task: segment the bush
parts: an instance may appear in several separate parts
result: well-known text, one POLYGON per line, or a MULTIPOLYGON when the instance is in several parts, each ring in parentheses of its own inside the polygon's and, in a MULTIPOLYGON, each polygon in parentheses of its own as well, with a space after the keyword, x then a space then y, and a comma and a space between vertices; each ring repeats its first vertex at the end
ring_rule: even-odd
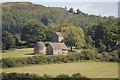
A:
POLYGON ((2 66, 3 64, 3 68, 12 67, 16 67, 28 65, 37 64, 45 64, 60 63, 65 63, 78 61, 85 60, 91 60, 100 59, 98 60, 103 61, 117 62, 119 61, 118 58, 117 52, 108 53, 106 52, 102 52, 101 54, 97 54, 97 51, 95 50, 87 49, 85 50, 80 53, 73 53, 65 55, 49 55, 51 56, 42 55, 29 57, 15 58, 4 58, 2 59, 3 63, 2 66))
POLYGON ((12 79, 16 79, 17 80, 17 78, 20 78, 22 80, 22 79, 26 80, 28 77, 28 79, 31 78, 41 78, 41 77, 35 74, 23 73, 2 73, 3 79, 10 79, 8 80, 12 79))
POLYGON ((17 49, 27 48, 27 46, 16 46, 17 49))
POLYGON ((96 58, 96 56, 97 52, 95 50, 89 49, 87 49, 81 52, 84 56, 85 54, 85 60, 92 60, 96 58))
POLYGON ((45 64, 60 63, 66 63, 76 61, 84 60, 85 59, 85 55, 84 55, 80 53, 72 53, 74 54, 62 55, 52 55, 48 56, 44 55, 38 56, 27 57, 17 58, 3 58, 3 65, 2 63, 3 67, 3 68, 12 67, 17 67, 26 65, 37 64, 45 64))
POLYGON ((84 80, 90 80, 90 79, 85 77, 79 73, 76 73, 72 75, 71 78, 73 80, 81 80, 79 79, 84 80))
POLYGON ((81 78, 81 74, 80 76, 79 73, 74 74, 71 76, 65 74, 61 74, 55 77, 54 77, 50 75, 44 74, 43 76, 39 76, 35 74, 23 73, 2 73, 2 80, 74 80, 75 79, 76 80, 78 78, 78 80, 91 80, 83 76, 81 78), (73 75, 76 76, 78 77, 74 77, 73 77, 73 75))
POLYGON ((70 76, 65 74, 61 74, 61 75, 56 76, 56 80, 58 78, 65 78, 62 80, 69 78, 70 78, 70 76))
POLYGON ((102 61, 115 62, 119 62, 119 58, 118 51, 112 51, 114 52, 106 53, 108 52, 104 52, 100 53, 103 55, 103 58, 99 59, 102 61))

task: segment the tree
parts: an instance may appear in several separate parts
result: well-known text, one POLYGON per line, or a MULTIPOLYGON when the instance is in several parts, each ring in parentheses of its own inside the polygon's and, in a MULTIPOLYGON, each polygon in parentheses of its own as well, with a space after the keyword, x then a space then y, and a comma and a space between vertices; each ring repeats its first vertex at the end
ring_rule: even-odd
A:
POLYGON ((80 14, 82 12, 78 9, 75 11, 77 11, 76 14, 80 14))
POLYGON ((45 25, 38 21, 39 20, 34 19, 29 21, 25 24, 25 25, 22 30, 21 39, 24 41, 26 41, 26 43, 33 43, 37 41, 44 41, 46 39, 45 30, 44 31, 45 25))
POLYGON ((56 32, 60 30, 60 26, 59 28, 58 25, 54 24, 50 24, 46 27, 45 28, 46 40, 47 41, 51 41, 52 37, 52 35, 56 32))
POLYGON ((64 41, 66 45, 71 47, 71 52, 72 50, 72 46, 75 46, 76 48, 80 48, 84 45, 85 41, 84 36, 84 31, 81 29, 83 28, 72 26, 68 27, 64 27, 63 26, 62 31, 65 35, 64 37, 65 37, 64 41))
POLYGON ((89 35, 88 34, 85 38, 87 44, 93 45, 94 42, 91 36, 89 35))
POLYGON ((13 36, 13 35, 6 31, 3 31, 2 34, 2 41, 3 49, 7 50, 14 47, 15 45, 15 40, 13 36))
POLYGON ((72 8, 70 8, 69 11, 70 13, 74 13, 74 9, 72 8))
POLYGON ((15 36, 14 37, 16 45, 17 47, 19 44, 19 37, 15 36))
POLYGON ((67 7, 64 8, 67 10, 67 7))
POLYGON ((106 46, 103 44, 101 40, 99 42, 99 51, 102 52, 106 50, 106 46))
POLYGON ((98 49, 99 47, 99 40, 102 40, 102 42, 105 46, 103 47, 107 46, 108 48, 108 46, 113 47, 115 46, 115 41, 117 41, 119 32, 118 33, 118 29, 117 22, 116 24, 114 20, 108 20, 107 22, 103 23, 101 23, 97 26, 96 27, 94 34, 95 45, 98 49))

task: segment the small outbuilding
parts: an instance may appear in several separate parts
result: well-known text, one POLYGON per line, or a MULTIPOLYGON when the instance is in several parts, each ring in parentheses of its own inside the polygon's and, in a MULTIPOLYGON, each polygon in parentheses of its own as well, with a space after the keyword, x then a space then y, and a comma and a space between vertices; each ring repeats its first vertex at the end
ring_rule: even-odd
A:
POLYGON ((63 43, 51 43, 47 46, 46 53, 48 55, 52 55, 63 54, 67 54, 68 53, 68 49, 66 45, 63 43))
POLYGON ((34 54, 46 54, 46 47, 44 43, 42 42, 37 42, 34 48, 34 54))
POLYGON ((120 50, 120 41, 117 41, 116 43, 115 50, 120 50))
POLYGON ((62 42, 64 40, 63 33, 59 32, 55 32, 52 37, 52 41, 55 42, 62 42))

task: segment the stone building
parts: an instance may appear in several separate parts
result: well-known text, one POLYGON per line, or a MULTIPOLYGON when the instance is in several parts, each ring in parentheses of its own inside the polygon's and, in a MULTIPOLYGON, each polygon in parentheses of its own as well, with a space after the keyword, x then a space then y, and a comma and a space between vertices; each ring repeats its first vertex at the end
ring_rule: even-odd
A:
POLYGON ((68 49, 64 43, 51 43, 47 46, 46 53, 48 55, 52 55, 63 54, 67 54, 68 53, 68 49))
POLYGON ((53 42, 62 42, 64 39, 63 34, 61 32, 57 32, 53 34, 52 39, 53 42))
POLYGON ((37 42, 34 48, 34 54, 46 54, 46 47, 43 42, 37 42))
POLYGON ((115 50, 120 50, 120 41, 117 41, 116 43, 115 50))

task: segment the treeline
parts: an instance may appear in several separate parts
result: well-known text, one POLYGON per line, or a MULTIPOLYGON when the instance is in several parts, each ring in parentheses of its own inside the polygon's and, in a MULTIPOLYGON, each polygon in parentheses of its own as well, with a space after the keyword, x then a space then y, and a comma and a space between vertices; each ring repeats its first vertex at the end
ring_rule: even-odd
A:
POLYGON ((119 31, 120 29, 120 25, 118 24, 120 21, 120 19, 115 18, 117 19, 111 17, 110 19, 105 22, 100 23, 97 25, 89 26, 84 29, 85 33, 85 37, 86 43, 89 48, 92 46, 93 47, 98 48, 100 53, 106 51, 106 52, 110 52, 114 50, 115 50, 116 42, 119 41, 120 41, 119 31))
POLYGON ((3 58, 2 61, 3 62, 2 65, 3 68, 17 67, 30 65, 37 64, 42 64, 40 65, 45 64, 60 63, 66 63, 78 61, 90 60, 99 61, 103 61, 114 62, 118 62, 119 60, 118 55, 116 55, 120 52, 108 53, 104 52, 101 54, 96 53, 95 50, 91 50, 89 49, 84 51, 83 51, 80 53, 72 53, 65 55, 49 55, 51 56, 43 55, 30 57, 16 58, 3 58))
POLYGON ((19 48, 30 47, 34 47, 35 42, 40 41, 51 41, 52 37, 52 36, 55 32, 60 31, 66 33, 64 37, 65 37, 64 43, 68 46, 74 46, 79 49, 81 48, 88 49, 95 48, 99 49, 99 53, 101 53, 105 51, 107 52, 111 52, 116 49, 115 48, 116 41, 118 41, 120 40, 119 31, 119 27, 118 22, 117 24, 118 19, 115 19, 111 17, 109 20, 104 23, 101 23, 97 25, 89 26, 86 27, 82 29, 82 28, 74 26, 75 25, 64 24, 60 26, 61 25, 52 24, 48 26, 45 25, 38 20, 34 19, 29 20, 24 26, 22 30, 22 31, 21 35, 17 36, 13 35, 12 34, 8 32, 3 30, 2 35, 3 38, 2 39, 3 50, 7 50, 13 48, 19 48), (23 44, 24 43, 26 44, 23 44))
POLYGON ((2 73, 2 78, 3 76, 2 80, 19 80, 17 79, 22 80, 91 80, 91 79, 84 76, 79 73, 72 74, 71 76, 65 74, 61 74, 55 77, 54 77, 50 75, 44 74, 43 76, 39 76, 35 74, 23 73, 2 73))

